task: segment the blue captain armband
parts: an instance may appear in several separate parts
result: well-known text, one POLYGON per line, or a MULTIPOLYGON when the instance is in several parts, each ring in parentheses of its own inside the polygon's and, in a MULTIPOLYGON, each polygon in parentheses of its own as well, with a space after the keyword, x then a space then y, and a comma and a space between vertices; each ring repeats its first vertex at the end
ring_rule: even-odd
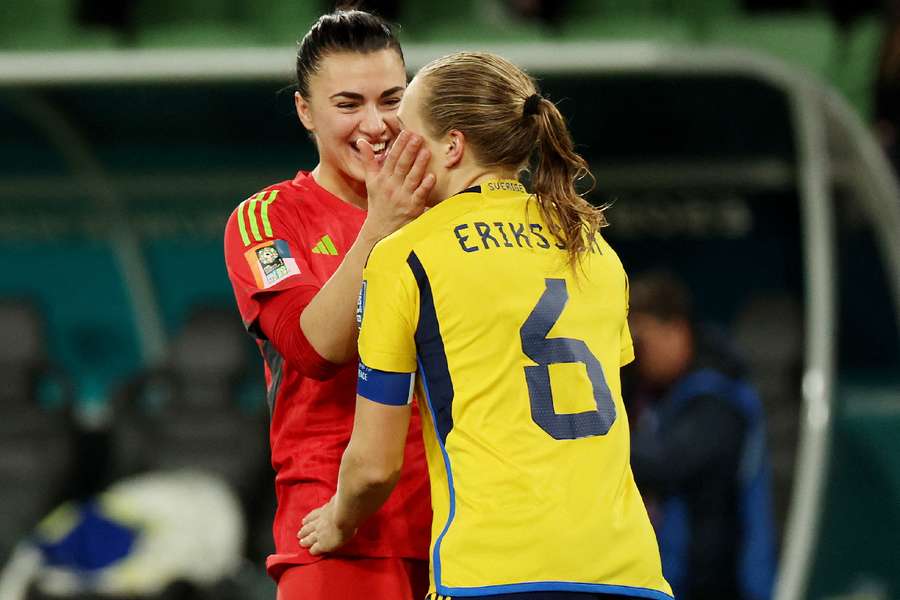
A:
POLYGON ((370 368, 360 361, 358 372, 358 381, 357 394, 380 404, 395 406, 402 406, 410 404, 412 397, 415 373, 386 372, 370 368))

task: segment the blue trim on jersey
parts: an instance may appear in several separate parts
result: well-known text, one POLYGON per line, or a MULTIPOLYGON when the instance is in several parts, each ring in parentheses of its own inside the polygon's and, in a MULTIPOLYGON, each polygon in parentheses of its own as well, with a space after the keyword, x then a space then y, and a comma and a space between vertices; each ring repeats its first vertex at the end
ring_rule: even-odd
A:
POLYGON ((455 516, 455 492, 450 461, 445 446, 446 438, 453 426, 452 413, 452 404, 454 392, 429 280, 424 268, 415 253, 411 252, 406 260, 417 283, 420 300, 419 317, 415 337, 418 363, 429 409, 443 458, 448 480, 449 500, 449 511, 446 524, 434 544, 432 562, 436 585, 440 586, 441 574, 440 547, 443 540, 455 516))
MULTIPOLYGON (((441 575, 440 546, 455 516, 455 490, 449 456, 447 453, 443 440, 438 440, 443 459, 448 481, 449 503, 449 508, 448 517, 444 527, 435 542, 433 550, 432 563, 436 586, 439 591, 443 589, 440 583, 441 575)), ((420 356, 418 361, 426 397, 425 399, 428 405, 434 427, 437 429, 437 423, 435 419, 427 376, 420 356)), ((439 593, 446 595, 443 591, 439 593)))
POLYGON ((550 581, 534 582, 473 587, 446 587, 436 583, 437 590, 440 595, 446 595, 456 597, 477 597, 506 594, 548 591, 571 592, 606 594, 616 594, 656 600, 674 600, 673 596, 657 590, 637 587, 614 585, 550 581))
POLYGON ((419 319, 415 335, 418 364, 433 425, 437 434, 447 476, 449 496, 449 509, 447 521, 434 543, 432 554, 432 565, 437 593, 443 596, 475 597, 506 593, 545 591, 562 591, 596 593, 612 593, 654 600, 673 600, 672 596, 656 590, 625 586, 564 582, 533 582, 492 586, 459 588, 443 586, 441 582, 442 569, 440 557, 441 545, 455 517, 455 491, 450 459, 445 446, 447 436, 453 427, 452 406, 454 392, 429 280, 424 268, 415 253, 411 252, 406 260, 417 283, 420 299, 419 319))
POLYGON ((388 372, 370 368, 360 360, 358 370, 358 379, 357 394, 367 399, 380 404, 395 406, 404 406, 410 403, 412 395, 412 385, 415 373, 388 372))
POLYGON ((431 398, 436 431, 441 442, 445 442, 447 436, 453 427, 452 406, 454 391, 435 308, 433 296, 429 280, 424 268, 415 253, 411 252, 406 260, 417 283, 420 299, 419 317, 415 335, 416 348, 424 373, 429 379, 432 392, 431 398))

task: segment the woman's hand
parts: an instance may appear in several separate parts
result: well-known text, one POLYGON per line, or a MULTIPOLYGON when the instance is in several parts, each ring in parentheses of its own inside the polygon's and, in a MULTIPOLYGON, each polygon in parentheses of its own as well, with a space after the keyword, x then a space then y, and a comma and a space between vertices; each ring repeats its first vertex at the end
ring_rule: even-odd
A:
POLYGON ((422 213, 435 182, 435 175, 426 172, 431 153, 424 145, 421 137, 408 131, 402 131, 392 145, 382 165, 378 164, 372 147, 366 140, 358 139, 357 144, 363 158, 368 199, 368 214, 362 230, 376 239, 380 239, 392 233, 422 213))
POLYGON ((355 529, 349 530, 340 528, 335 521, 335 496, 328 503, 319 508, 312 511, 303 519, 301 528, 297 535, 301 546, 309 549, 310 554, 317 555, 333 551, 346 543, 356 533, 355 529))

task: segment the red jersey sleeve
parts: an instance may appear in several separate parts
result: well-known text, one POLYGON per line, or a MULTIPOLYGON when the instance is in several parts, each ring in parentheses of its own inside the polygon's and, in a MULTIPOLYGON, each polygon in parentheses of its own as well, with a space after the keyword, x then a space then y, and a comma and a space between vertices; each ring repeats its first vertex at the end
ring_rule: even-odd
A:
POLYGON ((318 379, 328 378, 339 368, 321 357, 304 336, 299 323, 299 316, 321 287, 322 283, 309 267, 303 223, 294 212, 297 208, 285 199, 279 205, 280 186, 272 186, 242 202, 232 213, 226 226, 224 244, 226 267, 244 325, 249 332, 259 339, 272 341, 285 359, 306 375, 318 379))

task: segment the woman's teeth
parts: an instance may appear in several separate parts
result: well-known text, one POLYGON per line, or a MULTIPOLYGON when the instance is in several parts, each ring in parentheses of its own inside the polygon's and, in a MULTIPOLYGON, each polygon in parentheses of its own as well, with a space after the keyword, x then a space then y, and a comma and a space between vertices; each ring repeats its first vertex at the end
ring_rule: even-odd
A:
POLYGON ((376 153, 379 153, 385 150, 387 143, 385 142, 380 142, 382 143, 372 144, 373 151, 376 153))

